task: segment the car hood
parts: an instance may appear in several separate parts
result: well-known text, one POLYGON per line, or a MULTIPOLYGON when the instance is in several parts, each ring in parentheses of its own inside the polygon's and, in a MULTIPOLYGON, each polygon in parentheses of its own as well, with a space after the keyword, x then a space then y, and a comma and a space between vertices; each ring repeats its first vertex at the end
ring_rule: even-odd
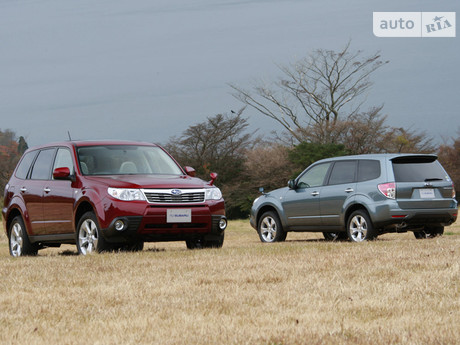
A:
POLYGON ((103 176, 84 176, 87 180, 106 185, 107 187, 120 188, 149 189, 192 189, 210 187, 209 183, 197 178, 192 177, 185 175, 105 175, 103 176))
POLYGON ((278 199, 285 196, 287 192, 290 189, 287 187, 281 187, 283 188, 276 189, 266 193, 260 197, 256 199, 257 201, 257 203, 263 203, 266 201, 268 201, 267 198, 273 198, 278 199))

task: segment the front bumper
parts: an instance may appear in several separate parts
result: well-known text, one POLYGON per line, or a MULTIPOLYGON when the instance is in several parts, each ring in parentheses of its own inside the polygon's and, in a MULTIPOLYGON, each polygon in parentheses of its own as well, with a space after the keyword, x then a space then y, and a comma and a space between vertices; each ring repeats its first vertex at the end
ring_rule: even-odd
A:
POLYGON ((148 242, 167 241, 180 241, 211 236, 221 235, 224 231, 226 227, 225 207, 223 200, 197 205, 154 205, 142 203, 122 202, 116 202, 117 207, 113 207, 114 202, 111 207, 107 208, 104 219, 100 221, 103 235, 106 240, 113 243, 120 243, 141 240, 148 242), (191 217, 190 222, 176 223, 172 222, 168 222, 167 215, 168 209, 188 209, 191 213, 191 217))

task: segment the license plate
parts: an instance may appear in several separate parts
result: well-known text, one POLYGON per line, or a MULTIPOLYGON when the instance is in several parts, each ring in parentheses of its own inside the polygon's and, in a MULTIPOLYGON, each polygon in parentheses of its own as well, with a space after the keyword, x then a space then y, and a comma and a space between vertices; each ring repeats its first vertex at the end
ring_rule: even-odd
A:
POLYGON ((167 209, 167 223, 191 223, 191 209, 167 209))
POLYGON ((425 199, 430 199, 435 198, 435 196, 434 189, 421 189, 419 190, 420 194, 420 198, 425 199))

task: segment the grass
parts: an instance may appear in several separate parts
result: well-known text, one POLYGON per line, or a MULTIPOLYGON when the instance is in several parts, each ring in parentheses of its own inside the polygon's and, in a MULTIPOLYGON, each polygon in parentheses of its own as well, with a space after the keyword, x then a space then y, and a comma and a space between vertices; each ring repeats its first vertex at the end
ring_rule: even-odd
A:
POLYGON ((275 344, 458 344, 460 331, 460 225, 445 228, 447 235, 431 240, 416 240, 411 233, 383 235, 376 241, 361 244, 324 242, 320 234, 289 234, 285 243, 262 244, 247 221, 231 221, 227 232, 224 247, 219 250, 187 250, 184 243, 152 243, 139 253, 110 253, 84 257, 76 255, 76 247, 68 245, 40 251, 38 256, 15 259, 9 257, 7 240, 3 232, 0 236, 0 344, 13 344, 275 344))

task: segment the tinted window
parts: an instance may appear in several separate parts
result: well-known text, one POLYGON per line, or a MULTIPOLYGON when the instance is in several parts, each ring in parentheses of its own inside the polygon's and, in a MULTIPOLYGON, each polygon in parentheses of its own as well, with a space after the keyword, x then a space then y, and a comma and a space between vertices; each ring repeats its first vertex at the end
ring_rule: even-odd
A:
POLYGON ((71 175, 72 175, 74 171, 72 159, 71 155, 70 150, 69 150, 65 148, 59 148, 57 153, 56 155, 55 162, 53 168, 53 170, 57 168, 65 167, 69 168, 71 175))
POLYGON ((50 178, 51 172, 52 161, 53 161, 55 149, 49 149, 45 150, 41 150, 33 166, 32 171, 31 178, 34 179, 45 180, 50 178))
POLYGON ((422 162, 418 163, 412 162, 407 163, 403 162, 393 163, 393 168, 396 182, 418 182, 429 181, 444 180, 448 177, 445 172, 441 166, 436 160, 432 162, 422 162))
POLYGON ((31 165, 37 153, 37 151, 33 151, 24 155, 17 169, 16 173, 16 177, 20 178, 21 179, 26 179, 28 173, 31 165))
POLYGON ((302 188, 315 187, 323 185, 327 172, 331 163, 327 163, 323 164, 320 164, 313 167, 307 171, 301 176, 297 182, 297 187, 302 188))
POLYGON ((335 162, 329 180, 329 185, 341 184, 353 182, 355 181, 356 165, 356 161, 338 161, 340 162, 335 162))
POLYGON ((380 162, 376 160, 359 160, 358 163, 358 180, 359 182, 364 181, 375 179, 379 177, 381 172, 380 167, 380 162))

